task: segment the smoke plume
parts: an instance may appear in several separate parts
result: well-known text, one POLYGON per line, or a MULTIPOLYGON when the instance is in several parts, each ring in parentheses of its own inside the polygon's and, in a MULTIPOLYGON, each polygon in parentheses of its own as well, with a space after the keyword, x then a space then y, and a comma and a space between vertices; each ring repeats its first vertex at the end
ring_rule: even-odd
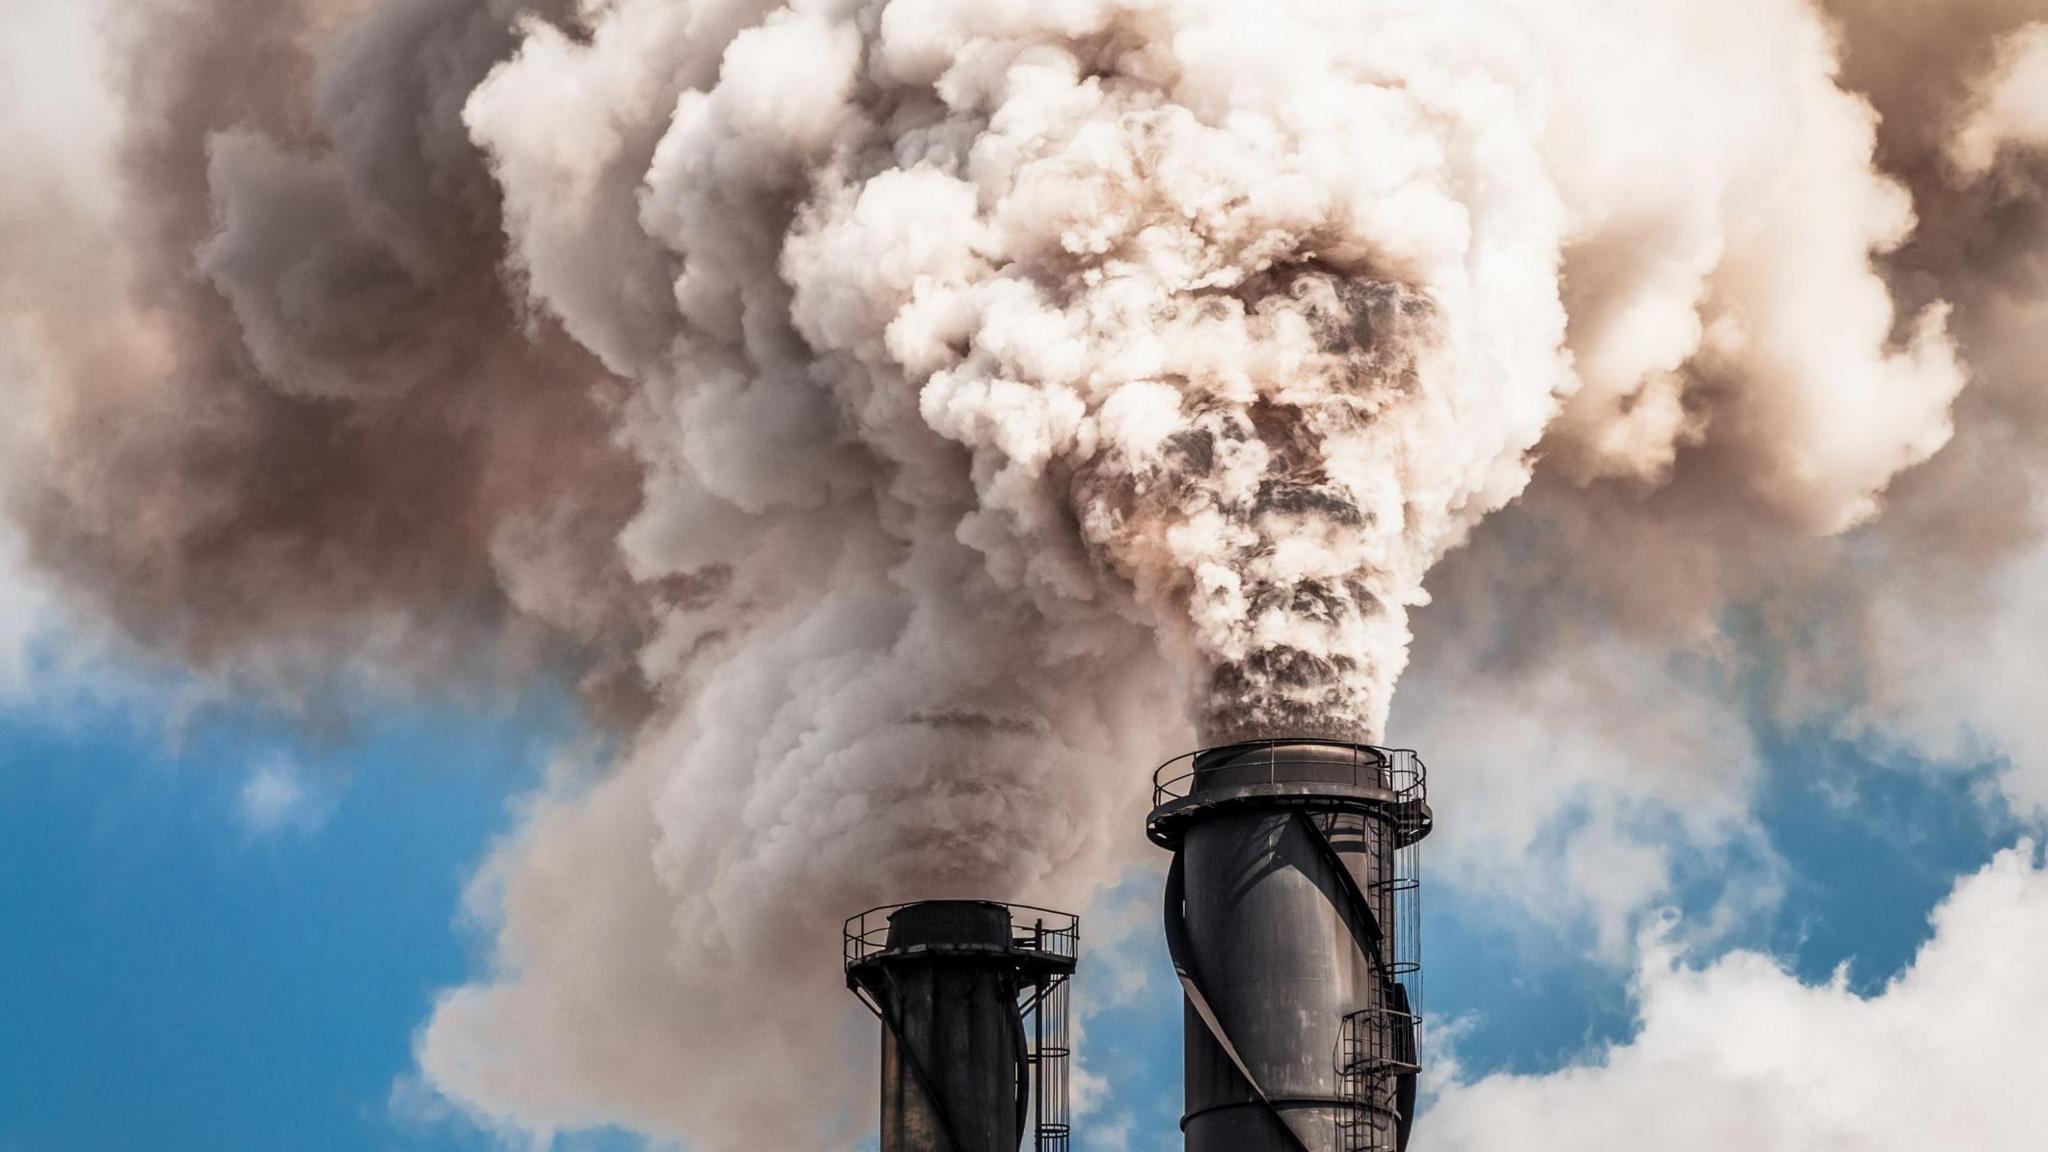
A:
POLYGON ((638 600, 609 544, 636 504, 638 473, 614 443, 598 397, 607 378, 591 357, 540 319, 527 323, 502 284, 498 193, 458 119, 467 91, 517 42, 510 24, 519 5, 393 4, 328 34, 317 66, 307 46, 329 16, 319 6, 200 0, 142 7, 121 25, 125 120, 113 170, 125 195, 115 220, 79 223, 75 250, 99 265, 68 293, 38 293, 25 321, 49 386, 32 395, 9 497, 38 563, 140 640, 209 669, 320 668, 337 647, 425 666, 473 662, 485 649, 519 667, 569 651, 605 706, 637 712, 642 691, 631 663, 638 600), (112 259, 94 250, 108 233, 120 242, 112 259))
MULTIPOLYGON (((2032 356, 2042 324, 2042 4, 1634 0, 1057 0, 154 0, 122 12, 117 207, 75 233, 118 241, 60 288, 40 261, 5 296, 23 387, 6 486, 32 560, 78 608, 207 673, 300 691, 343 661, 408 675, 569 676, 622 749, 600 773, 564 772, 479 877, 476 907, 497 929, 497 970, 444 998, 419 1039, 426 1076, 468 1108, 534 1130, 618 1123, 717 1149, 830 1147, 861 1115, 833 964, 836 921, 883 900, 966 894, 1078 902, 1135 856, 1144 764, 1193 742, 1289 731, 1381 739, 1429 582, 1451 596, 1421 622, 1431 686, 1409 729, 1427 734, 1528 683, 1546 710, 1576 698, 1574 652, 1725 650, 1740 615, 1785 666, 1775 704, 1889 724, 1881 623, 1972 576, 1891 557, 2026 554, 2045 422, 2032 356)), ((1503 725, 1530 758, 1553 730, 1688 742, 1645 788, 1686 793, 1701 839, 1725 834, 1747 784, 1709 707, 1641 728, 1644 693, 1621 684, 1584 723, 1503 725)))

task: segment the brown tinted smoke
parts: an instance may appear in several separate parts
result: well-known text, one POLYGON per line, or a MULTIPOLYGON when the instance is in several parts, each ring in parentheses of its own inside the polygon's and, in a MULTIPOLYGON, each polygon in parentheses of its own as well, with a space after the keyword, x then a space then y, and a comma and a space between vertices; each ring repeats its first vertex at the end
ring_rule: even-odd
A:
POLYGON ((637 502, 638 473, 612 441, 601 403, 609 380, 593 360, 543 319, 519 315, 499 273, 505 256, 495 187, 459 119, 465 94, 514 46, 517 4, 421 3, 387 6, 338 34, 318 35, 334 14, 311 4, 208 0, 127 10, 118 29, 127 115, 118 164, 123 214, 114 224, 125 266, 111 270, 90 312, 44 316, 42 344, 62 377, 43 399, 29 457, 17 461, 13 502, 37 561, 144 642, 219 671, 246 660, 318 669, 334 649, 366 648, 415 667, 474 661, 482 651, 515 666, 569 654, 605 707, 637 712, 642 694, 629 664, 634 597, 609 544, 637 502))

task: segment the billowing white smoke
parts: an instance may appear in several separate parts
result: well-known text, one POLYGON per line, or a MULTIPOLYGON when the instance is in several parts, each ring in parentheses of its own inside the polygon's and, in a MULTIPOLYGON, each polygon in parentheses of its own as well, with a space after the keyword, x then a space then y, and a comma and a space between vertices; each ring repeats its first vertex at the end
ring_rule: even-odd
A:
POLYGON ((636 441, 674 483, 653 487, 645 522, 691 524, 692 553, 650 561, 665 569, 748 563, 745 539, 693 527, 707 502, 735 518, 765 523, 857 498, 900 540, 958 542, 997 589, 1062 628, 1116 613, 1154 626, 1203 681, 1202 722, 1213 736, 1308 730, 1372 737, 1382 729, 1428 566, 1528 481, 1528 455, 1567 388, 1557 276, 1562 219, 1542 166, 1523 35, 1341 2, 1271 12, 1241 4, 795 4, 726 40, 727 28, 692 34, 704 15, 627 2, 609 11, 589 49, 547 30, 476 94, 469 115, 514 204, 514 246, 537 295, 613 365, 656 389, 636 441), (614 237, 635 229, 641 276, 601 286, 563 251, 587 231, 614 237), (718 77, 666 106, 624 78, 641 72, 718 77), (618 129, 591 131, 596 116, 661 137, 643 171, 618 129), (541 110, 568 92, 592 93, 573 123, 541 110))

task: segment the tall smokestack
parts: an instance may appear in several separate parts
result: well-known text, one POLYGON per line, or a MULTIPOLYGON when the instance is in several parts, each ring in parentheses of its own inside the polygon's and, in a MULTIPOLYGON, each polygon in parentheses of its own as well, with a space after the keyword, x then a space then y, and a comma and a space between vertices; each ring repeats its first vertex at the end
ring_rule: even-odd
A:
POLYGON ((880 1152, 1016 1152, 1028 1131, 1038 1152, 1066 1152, 1069 1141, 1067 983, 1077 963, 1078 919, 1066 913, 983 901, 931 901, 872 910, 847 921, 845 936, 846 983, 882 1020, 880 1152))
POLYGON ((1169 949, 1186 994, 1184 1139, 1187 1152, 1394 1152, 1405 1147, 1414 1115, 1419 990, 1416 846, 1431 828, 1422 764, 1413 753, 1335 741, 1293 739, 1227 744, 1169 762, 1155 774, 1155 807, 1147 823, 1150 839, 1175 853, 1167 884, 1165 921, 1169 949))

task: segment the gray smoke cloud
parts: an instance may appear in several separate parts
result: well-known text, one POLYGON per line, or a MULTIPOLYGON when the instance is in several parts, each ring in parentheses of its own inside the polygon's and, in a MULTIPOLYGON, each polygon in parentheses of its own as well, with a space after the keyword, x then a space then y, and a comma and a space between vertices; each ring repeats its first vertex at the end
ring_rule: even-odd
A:
POLYGON ((392 5, 322 35, 326 6, 212 1, 121 12, 123 123, 113 170, 122 198, 113 220, 80 222, 71 248, 93 262, 66 294, 37 292, 21 306, 49 386, 30 395, 9 498, 36 562, 142 642, 228 675, 256 664, 308 674, 339 648, 424 667, 568 661, 612 710, 638 713, 646 692, 630 662, 646 592, 631 585, 608 543, 638 504, 639 471, 613 441, 598 364, 541 318, 521 314, 499 278, 502 249, 497 190, 458 118, 467 91, 515 44, 514 5, 392 5))
MULTIPOLYGON (((1921 740, 1899 675, 1970 600, 2002 620, 2006 599, 1971 567, 2031 553, 2041 411, 2030 343, 2041 332, 2037 6, 1487 0, 1256 5, 1210 0, 677 2, 163 0, 124 12, 115 244, 60 291, 51 269, 95 231, 40 233, 53 256, 9 277, 9 328, 26 384, 6 476, 30 558, 78 607, 205 671, 297 686, 344 656, 401 673, 567 674, 621 746, 600 772, 562 771, 483 870, 473 902, 498 939, 494 972, 445 996, 418 1038, 421 1068, 439 1092, 497 1121, 539 1131, 617 1123, 713 1149, 841 1146, 866 1095, 829 935, 844 915, 886 900, 969 894, 1076 904, 1142 854, 1143 766, 1194 741, 1289 730, 1378 739, 1389 729, 1491 750, 1489 763, 1445 776, 1444 798, 1474 832, 1455 859, 1533 851, 1546 816, 1591 795, 1614 883, 1567 877, 1612 928, 1669 885, 1670 855, 1625 831, 1633 805, 1675 806, 1686 844, 1738 839, 1757 770, 1726 685, 1768 665, 1776 708, 1921 740), (1422 693, 1393 703, 1415 616, 1422 693)), ((10 243, 63 212, 47 196, 8 220, 10 243)))

